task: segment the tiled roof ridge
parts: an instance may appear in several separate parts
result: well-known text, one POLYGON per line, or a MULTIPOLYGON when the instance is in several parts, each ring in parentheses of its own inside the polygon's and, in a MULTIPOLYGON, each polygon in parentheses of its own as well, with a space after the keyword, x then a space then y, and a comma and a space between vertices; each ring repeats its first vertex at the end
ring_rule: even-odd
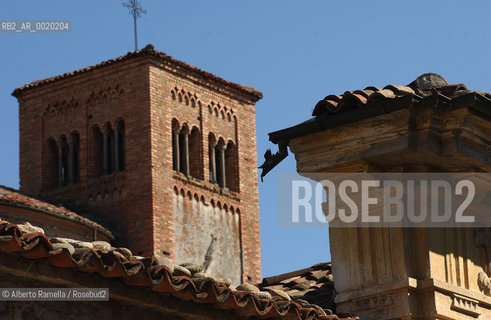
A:
POLYGON ((274 319, 278 318, 319 320, 356 319, 349 315, 334 315, 318 306, 310 304, 305 301, 292 301, 277 295, 273 296, 267 292, 246 289, 251 285, 245 284, 238 286, 236 290, 226 283, 221 282, 202 274, 197 277, 201 270, 194 265, 186 265, 174 266, 167 258, 143 257, 133 256, 129 249, 111 247, 109 243, 103 241, 85 242, 62 238, 47 238, 42 229, 34 227, 29 224, 23 225, 12 224, 6 221, 0 221, 0 252, 10 253, 19 253, 24 257, 30 259, 47 259, 52 266, 59 267, 73 267, 85 272, 96 272, 105 277, 116 278, 121 278, 126 285, 149 287, 152 291, 167 293, 181 299, 191 300, 195 302, 212 304, 221 309, 229 309, 241 315, 246 316, 274 319))
POLYGON ((409 96, 417 100, 421 100, 425 98, 436 94, 448 99, 456 98, 463 95, 471 93, 477 93, 491 99, 491 95, 485 92, 470 90, 463 84, 448 84, 446 80, 438 74, 432 73, 424 73, 408 85, 403 85, 389 84, 382 88, 371 86, 367 87, 363 90, 347 91, 340 95, 328 95, 317 103, 311 115, 315 117, 323 116, 366 106, 389 99, 401 98, 409 96))
POLYGON ((259 286, 259 289, 274 292, 283 292, 296 301, 305 302, 316 305, 326 309, 335 310, 336 306, 334 302, 336 294, 334 286, 334 281, 331 270, 331 263, 326 262, 316 264, 310 267, 291 272, 286 273, 271 277, 265 278, 259 286))
POLYGON ((252 87, 235 83, 224 79, 204 70, 176 59, 162 52, 155 49, 153 45, 150 44, 141 50, 129 52, 125 55, 112 59, 107 60, 97 64, 75 70, 75 71, 65 73, 61 75, 54 76, 43 79, 33 81, 27 84, 17 87, 12 93, 12 95, 17 97, 20 93, 28 89, 41 86, 50 83, 75 76, 75 75, 101 68, 116 63, 141 56, 148 55, 154 56, 174 64, 180 67, 200 74, 206 78, 224 85, 231 87, 249 95, 256 101, 262 98, 262 92, 252 87))
POLYGON ((39 197, 13 188, 2 185, 0 185, 0 202, 9 205, 13 205, 19 207, 24 207, 39 211, 48 212, 56 216, 73 221, 84 224, 93 228, 97 228, 101 232, 113 238, 112 232, 96 222, 80 215, 62 206, 58 206, 45 199, 39 197))
POLYGON ((412 113, 420 108, 427 109, 433 109, 438 113, 465 108, 477 115, 486 119, 491 118, 491 93, 474 90, 470 90, 463 84, 448 84, 444 78, 434 73, 425 73, 409 84, 405 85, 388 84, 383 88, 369 86, 362 90, 346 91, 342 95, 330 94, 316 104, 312 113, 312 118, 295 125, 269 133, 269 140, 279 146, 279 151, 272 155, 271 150, 266 151, 264 163, 259 167, 263 170, 261 174, 261 179, 283 160, 288 154, 287 146, 291 140, 319 132, 327 129, 341 126, 401 110, 408 110, 412 113))
POLYGON ((285 280, 289 278, 290 278, 303 275, 309 272, 327 267, 331 268, 331 263, 329 262, 325 262, 323 263, 318 263, 310 267, 297 270, 277 275, 269 277, 263 278, 262 282, 259 286, 265 286, 285 280))

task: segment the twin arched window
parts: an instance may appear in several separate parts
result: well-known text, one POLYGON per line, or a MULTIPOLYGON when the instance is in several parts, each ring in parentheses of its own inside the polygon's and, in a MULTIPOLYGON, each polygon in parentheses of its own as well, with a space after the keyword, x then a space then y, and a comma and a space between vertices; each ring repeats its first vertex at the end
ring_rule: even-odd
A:
MULTIPOLYGON (((181 126, 177 120, 173 118, 172 123, 172 139, 173 161, 173 169, 186 175, 200 179, 204 179, 203 168, 203 156, 201 138, 198 128, 194 127, 190 130, 186 124, 181 126)), ((222 188, 227 188, 238 193, 239 189, 237 157, 237 151, 234 143, 230 141, 227 143, 221 138, 217 141, 214 135, 210 133, 208 138, 209 146, 209 182, 217 184, 222 188)))
POLYGON ((187 125, 180 126, 177 120, 173 118, 172 125, 172 137, 173 159, 173 169, 186 175, 203 180, 201 142, 200 133, 197 127, 193 127, 190 131, 187 125))
POLYGON ((209 162, 210 166, 209 171, 209 182, 218 184, 222 188, 227 188, 238 193, 239 189, 237 158, 237 151, 234 143, 230 141, 227 143, 221 138, 217 141, 214 135, 210 133, 208 138, 209 144, 209 162))
POLYGON ((74 132, 67 138, 64 134, 56 141, 54 138, 50 137, 47 142, 47 149, 45 177, 45 185, 49 188, 63 186, 80 181, 80 137, 78 132, 74 132))
POLYGON ((107 122, 102 131, 97 125, 92 130, 92 176, 95 177, 103 175, 110 174, 121 171, 125 169, 125 125, 123 120, 119 120, 114 128, 107 122))
MULTIPOLYGON (((47 141, 46 153, 45 186, 48 188, 63 186, 80 181, 80 136, 77 131, 68 136, 63 135, 57 140, 51 137, 47 141)), ((111 124, 107 123, 104 127, 103 131, 96 125, 92 130, 92 155, 91 176, 94 177, 121 171, 125 169, 125 125, 123 120, 117 121, 116 128, 112 128, 111 124)))

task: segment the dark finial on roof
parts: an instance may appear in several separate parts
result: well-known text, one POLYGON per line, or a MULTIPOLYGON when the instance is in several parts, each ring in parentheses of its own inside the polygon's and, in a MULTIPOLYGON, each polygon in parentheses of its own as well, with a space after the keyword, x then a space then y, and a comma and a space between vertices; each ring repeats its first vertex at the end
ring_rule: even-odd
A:
POLYGON ((152 44, 148 44, 140 51, 145 52, 150 52, 154 51, 155 48, 154 47, 152 44))
POLYGON ((441 76, 437 74, 433 73, 426 73, 421 75, 411 83, 408 86, 414 89, 424 90, 422 91, 430 90, 436 88, 440 88, 445 86, 448 85, 447 81, 441 76))

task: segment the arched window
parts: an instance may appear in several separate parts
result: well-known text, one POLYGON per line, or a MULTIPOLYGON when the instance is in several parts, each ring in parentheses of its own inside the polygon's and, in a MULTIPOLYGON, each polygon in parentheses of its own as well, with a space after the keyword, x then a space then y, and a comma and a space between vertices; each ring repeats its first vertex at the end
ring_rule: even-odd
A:
POLYGON ((225 159, 225 154, 226 146, 223 139, 220 138, 218 142, 215 147, 215 157, 216 165, 215 163, 216 171, 216 182, 221 188, 225 188, 226 186, 226 180, 225 159))
POLYGON ((212 183, 217 184, 222 188, 227 188, 235 192, 239 192, 238 167, 238 160, 237 149, 234 143, 230 141, 226 144, 224 140, 221 137, 217 142, 213 134, 209 133, 209 181, 212 183))
POLYGON ((202 165, 201 136, 198 128, 193 127, 191 131, 185 123, 181 128, 176 119, 172 119, 172 140, 173 162, 173 170, 180 172, 189 177, 190 176, 201 179, 203 175, 202 170, 202 165))
POLYGON ((72 182, 79 182, 80 180, 80 138, 79 134, 76 132, 72 134, 70 141, 70 161, 69 170, 69 181, 72 182))
POLYGON ((237 156, 237 150, 234 143, 231 141, 229 141, 226 148, 225 153, 225 165, 226 179, 227 187, 231 190, 235 192, 239 191, 238 171, 237 156))
POLYGON ((49 138, 47 142, 47 151, 45 181, 46 187, 50 188, 58 186, 59 180, 59 174, 58 151, 58 146, 53 138, 49 138))
POLYGON ((173 170, 178 171, 180 171, 180 160, 179 139, 179 133, 180 129, 178 121, 174 118, 172 121, 172 140, 173 160, 173 170))
POLYGON ((92 131, 92 147, 93 145, 92 152, 92 176, 95 177, 102 175, 104 171, 104 162, 103 155, 104 151, 103 146, 103 135, 99 127, 95 126, 92 131))
POLYGON ((114 165, 115 154, 114 153, 115 148, 114 147, 115 142, 114 135, 114 131, 109 123, 105 125, 103 144, 104 174, 109 174, 113 173, 115 168, 114 165))
POLYGON ((68 184, 80 181, 80 137, 78 133, 74 131, 68 139, 65 135, 61 135, 58 145, 53 138, 49 138, 47 142, 46 172, 45 177, 45 186, 49 188, 59 186, 64 186, 68 184))
POLYGON ((189 130, 186 125, 180 130, 179 135, 179 140, 178 138, 179 144, 179 171, 187 176, 189 175, 189 130))
POLYGON ((215 136, 211 133, 210 132, 208 137, 209 153, 209 172, 208 176, 209 178, 209 182, 214 183, 216 183, 216 160, 215 158, 216 154, 215 150, 216 144, 216 140, 215 136))
POLYGON ((125 170, 125 156, 126 158, 125 151, 125 125, 123 120, 120 120, 117 125, 116 136, 116 141, 117 153, 116 151, 117 159, 117 171, 120 171, 125 170))
POLYGON ((189 163, 190 167, 189 172, 190 176, 195 178, 202 179, 202 158, 200 133, 198 129, 194 126, 189 137, 189 163))
POLYGON ((62 136, 60 139, 60 155, 59 159, 60 163, 60 185, 65 186, 68 182, 69 160, 69 147, 68 145, 66 136, 62 136))
POLYGON ((97 126, 93 128, 92 133, 93 144, 92 151, 92 176, 95 177, 105 174, 110 174, 124 170, 126 167, 126 155, 125 148, 126 140, 124 120, 118 120, 114 130, 109 122, 105 124, 103 132, 97 126))
POLYGON ((225 160, 225 147, 224 141, 221 137, 217 142, 214 135, 211 132, 209 135, 209 161, 210 165, 209 170, 209 178, 211 183, 217 184, 222 188, 226 187, 226 183, 225 160))

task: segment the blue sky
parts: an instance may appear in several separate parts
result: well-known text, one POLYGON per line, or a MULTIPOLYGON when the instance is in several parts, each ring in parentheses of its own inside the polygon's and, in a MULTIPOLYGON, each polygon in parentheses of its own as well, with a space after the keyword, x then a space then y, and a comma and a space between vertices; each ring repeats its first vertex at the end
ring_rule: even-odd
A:
MULTIPOLYGON (((267 148, 273 147, 266 134, 308 119, 316 102, 328 94, 340 94, 347 90, 360 89, 370 85, 407 84, 424 72, 434 72, 444 76, 449 83, 465 83, 470 89, 491 91, 491 42, 490 1, 419 1, 375 0, 371 1, 259 0, 237 1, 143 0, 142 5, 149 12, 139 20, 139 48, 151 43, 160 51, 231 81, 252 86, 263 91, 264 97, 256 106, 258 158, 260 164, 267 148)), ((0 0, 0 19, 67 19, 72 21, 72 32, 59 34, 18 34, 0 33, 0 147, 0 184, 18 188, 18 104, 10 94, 15 87, 31 81, 71 71, 122 55, 134 49, 132 19, 119 0, 107 1, 38 1, 0 0)), ((278 223, 277 173, 295 171, 295 158, 291 155, 259 184, 263 276, 278 274, 330 260, 327 228, 279 228, 278 223)))

